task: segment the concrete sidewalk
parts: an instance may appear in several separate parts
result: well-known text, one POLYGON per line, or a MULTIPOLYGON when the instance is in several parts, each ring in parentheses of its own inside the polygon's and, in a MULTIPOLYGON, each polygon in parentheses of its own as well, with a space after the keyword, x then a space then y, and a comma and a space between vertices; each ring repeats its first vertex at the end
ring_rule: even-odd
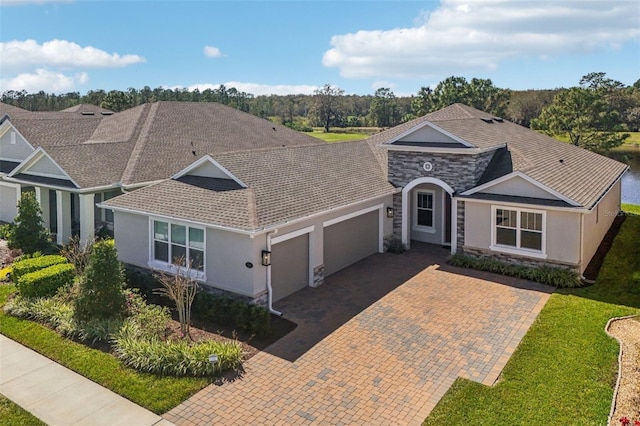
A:
POLYGON ((8 398, 51 426, 66 425, 85 425, 170 426, 172 423, 101 386, 8 338, 0 334, 0 393, 8 398))

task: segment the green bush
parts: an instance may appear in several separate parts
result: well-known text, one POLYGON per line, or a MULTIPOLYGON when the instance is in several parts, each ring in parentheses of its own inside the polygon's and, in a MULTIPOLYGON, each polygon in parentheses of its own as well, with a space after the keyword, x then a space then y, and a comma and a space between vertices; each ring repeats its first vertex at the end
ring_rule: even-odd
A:
POLYGON ((490 258, 482 258, 480 259, 460 254, 455 254, 448 260, 451 265, 490 272, 538 282, 561 288, 574 288, 584 286, 579 278, 577 273, 565 268, 545 266, 533 267, 511 264, 490 258))
POLYGON ((163 375, 186 376, 204 376, 211 375, 214 371, 208 359, 210 354, 216 354, 219 359, 215 369, 216 373, 231 369, 238 369, 242 363, 243 352, 241 344, 237 341, 219 342, 208 341, 193 343, 185 340, 173 341, 163 341, 157 338, 145 336, 137 323, 127 321, 114 340, 114 351, 117 357, 126 365, 140 371, 163 375))
POLYGON ((42 212, 34 192, 24 192, 18 204, 18 214, 14 220, 15 227, 11 231, 8 236, 8 247, 20 249, 25 253, 32 253, 36 251, 43 251, 48 252, 53 249, 48 231, 43 226, 42 212))
POLYGON ((162 305, 166 303, 166 299, 156 293, 156 290, 162 286, 159 282, 152 274, 143 272, 137 269, 125 268, 125 284, 127 289, 138 290, 147 302, 158 305, 162 305))
POLYGON ((65 257, 58 255, 48 255, 44 256, 40 256, 27 258, 22 258, 12 264, 13 269, 11 277, 16 284, 23 275, 37 271, 54 265, 68 263, 65 257))
POLYGON ((16 282, 17 287, 21 295, 25 297, 48 297, 54 295, 59 288, 72 284, 75 276, 73 264, 65 263, 60 263, 21 276, 16 282))
POLYGON ((81 322, 86 322, 92 319, 105 319, 124 316, 125 310, 124 273, 121 265, 117 258, 117 252, 113 240, 105 240, 94 243, 84 275, 80 281, 78 295, 75 300, 75 311, 76 319, 81 322))
POLYGON ((8 240, 9 239, 15 225, 9 223, 7 224, 0 225, 0 239, 8 240))
POLYGON ((200 291, 196 296, 193 307, 193 317, 197 319, 209 321, 219 324, 232 327, 237 327, 240 331, 262 337, 269 335, 271 331, 270 324, 270 314, 268 310, 262 307, 239 300, 223 296, 200 291))

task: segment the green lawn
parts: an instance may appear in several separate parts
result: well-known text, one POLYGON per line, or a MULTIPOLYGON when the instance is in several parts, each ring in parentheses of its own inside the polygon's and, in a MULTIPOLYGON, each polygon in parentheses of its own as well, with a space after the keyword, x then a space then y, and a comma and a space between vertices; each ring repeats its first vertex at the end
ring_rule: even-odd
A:
POLYGON ((630 137, 625 140, 625 145, 629 145, 640 144, 640 132, 626 132, 630 134, 630 137))
MULTIPOLYGON (((633 273, 640 270, 640 256, 632 255, 640 252, 640 216, 628 215, 603 265, 595 285, 580 289, 560 290, 553 294, 504 369, 501 379, 495 386, 489 387, 464 379, 457 380, 425 421, 423 425, 525 425, 605 425, 609 413, 617 371, 618 343, 606 335, 604 328, 608 320, 613 317, 640 313, 640 287, 632 282, 633 273)), ((624 206, 639 213, 640 206, 624 206)))
POLYGON ((361 140, 367 138, 369 135, 361 133, 327 133, 320 131, 313 131, 315 132, 306 133, 309 135, 330 143, 337 142, 341 142, 357 140, 361 140))
POLYGON ((45 426, 46 424, 19 406, 0 394, 0 424, 6 425, 25 426, 45 426))
POLYGON ((623 211, 627 213, 638 215, 640 215, 640 205, 628 204, 623 203, 622 206, 623 211))
MULTIPOLYGON (((204 378, 186 378, 164 377, 139 372, 121 365, 119 361, 111 355, 74 342, 62 337, 55 332, 37 323, 10 316, 0 309, 0 329, 4 335, 36 351, 107 388, 156 413, 161 414, 171 409, 210 383, 211 380, 204 378)), ((15 291, 15 285, 0 285, 0 305, 4 304, 8 296, 15 291)))

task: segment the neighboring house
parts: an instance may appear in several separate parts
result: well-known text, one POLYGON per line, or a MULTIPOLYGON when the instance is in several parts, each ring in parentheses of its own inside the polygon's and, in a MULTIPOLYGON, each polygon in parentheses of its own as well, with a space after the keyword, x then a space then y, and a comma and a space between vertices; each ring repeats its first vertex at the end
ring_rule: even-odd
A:
POLYGON ((409 247, 412 240, 450 246, 452 253, 460 252, 475 256, 489 256, 525 265, 551 265, 583 272, 620 209, 620 181, 628 167, 616 161, 551 138, 464 105, 456 104, 357 142, 293 146, 282 132, 283 148, 265 143, 265 149, 221 152, 198 150, 197 158, 168 179, 103 202, 100 206, 113 210, 116 242, 122 261, 140 267, 173 271, 190 263, 192 275, 209 287, 241 295, 272 307, 272 302, 304 287, 320 285, 326 277, 371 254, 384 251, 386 243, 395 238, 409 247))
POLYGON ((287 128, 219 104, 208 103, 158 102, 143 105, 118 113, 91 105, 79 105, 60 112, 30 112, 5 104, 0 104, 0 221, 11 222, 17 214, 17 204, 22 192, 34 190, 41 205, 45 224, 55 237, 56 243, 63 244, 73 235, 79 235, 85 242, 92 238, 97 227, 104 225, 113 227, 113 215, 111 211, 97 208, 96 204, 123 193, 168 178, 205 154, 281 146, 285 144, 302 145, 319 144, 316 139, 287 128))

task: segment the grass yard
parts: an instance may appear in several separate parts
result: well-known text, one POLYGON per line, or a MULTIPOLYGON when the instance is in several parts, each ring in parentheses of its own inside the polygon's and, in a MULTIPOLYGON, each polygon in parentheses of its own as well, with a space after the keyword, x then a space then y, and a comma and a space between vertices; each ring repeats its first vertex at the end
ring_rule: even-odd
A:
MULTIPOLYGON (((491 388, 465 379, 457 379, 423 424, 426 425, 509 425, 520 424, 543 425, 606 425, 617 373, 618 342, 606 335, 604 328, 609 318, 640 313, 640 287, 632 281, 633 272, 640 271, 640 256, 634 255, 640 252, 640 215, 629 214, 623 224, 604 262, 596 283, 592 286, 580 289, 560 290, 553 294, 506 366, 499 382, 491 388)), ((640 213, 640 206, 624 205, 627 210, 640 213)))
POLYGON ((46 426, 46 424, 19 406, 0 394, 0 423, 5 425, 34 426, 46 426))
MULTIPOLYGON (((10 316, 0 309, 0 329, 4 335, 32 349, 105 387, 158 414, 162 414, 185 400, 212 381, 208 378, 190 378, 162 377, 150 374, 141 373, 121 365, 117 359, 109 354, 72 341, 37 323, 10 316)), ((15 285, 0 285, 0 306, 5 303, 9 295, 15 291, 15 285)))
POLYGON ((337 142, 344 142, 348 141, 361 140, 367 138, 369 135, 361 133, 327 133, 320 131, 315 131, 306 134, 330 143, 337 142))
POLYGON ((630 134, 630 137, 626 139, 624 145, 631 145, 640 144, 640 132, 626 132, 630 134))

